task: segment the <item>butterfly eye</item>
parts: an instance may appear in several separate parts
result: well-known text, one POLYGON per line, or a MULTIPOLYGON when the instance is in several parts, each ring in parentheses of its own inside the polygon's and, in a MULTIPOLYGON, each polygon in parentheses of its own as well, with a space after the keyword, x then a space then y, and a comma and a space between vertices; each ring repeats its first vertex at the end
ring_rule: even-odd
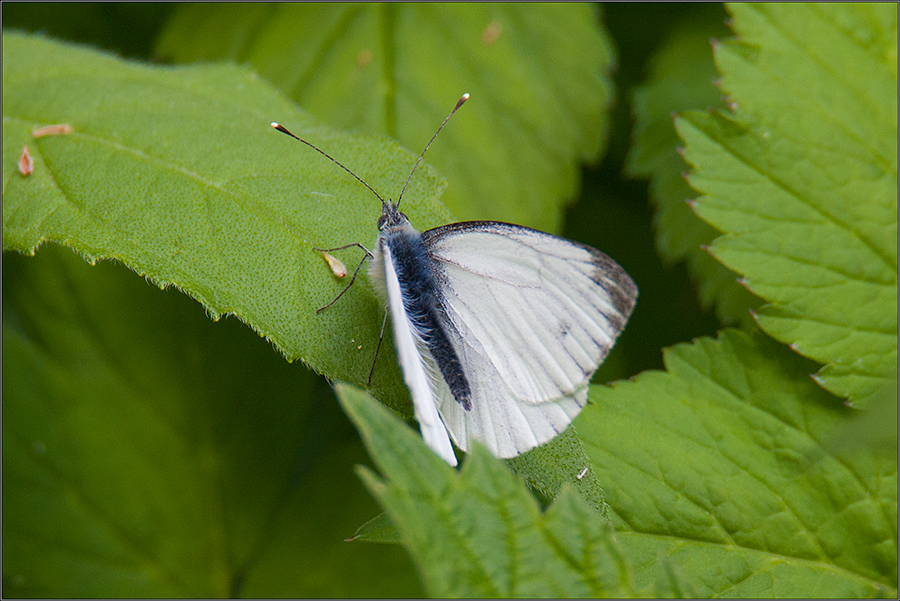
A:
POLYGON ((383 230, 384 227, 386 222, 386 215, 382 214, 379 218, 377 222, 377 226, 379 231, 383 230))

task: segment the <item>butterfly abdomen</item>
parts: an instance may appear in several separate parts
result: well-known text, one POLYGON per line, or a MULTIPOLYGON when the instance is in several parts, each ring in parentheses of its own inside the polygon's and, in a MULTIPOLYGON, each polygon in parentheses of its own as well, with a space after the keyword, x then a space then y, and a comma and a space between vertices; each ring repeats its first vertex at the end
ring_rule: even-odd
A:
POLYGON ((382 233, 380 242, 388 245, 400 285, 405 313, 415 333, 428 349, 455 399, 467 410, 471 410, 471 389, 458 356, 444 328, 448 320, 445 314, 437 281, 430 265, 426 249, 420 234, 408 225, 382 233))

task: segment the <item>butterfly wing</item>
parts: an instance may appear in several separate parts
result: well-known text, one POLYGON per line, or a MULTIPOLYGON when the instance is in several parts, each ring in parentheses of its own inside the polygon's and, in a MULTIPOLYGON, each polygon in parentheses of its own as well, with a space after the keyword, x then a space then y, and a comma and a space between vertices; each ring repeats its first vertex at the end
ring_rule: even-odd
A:
POLYGON ((596 249, 525 227, 495 222, 462 222, 436 228, 422 234, 441 292, 441 299, 447 319, 446 327, 472 390, 472 410, 466 410, 453 397, 441 378, 432 378, 440 413, 455 443, 465 451, 472 439, 481 441, 498 457, 513 457, 549 440, 568 426, 586 402, 589 380, 623 330, 636 302, 637 288, 626 272, 609 257, 596 249))

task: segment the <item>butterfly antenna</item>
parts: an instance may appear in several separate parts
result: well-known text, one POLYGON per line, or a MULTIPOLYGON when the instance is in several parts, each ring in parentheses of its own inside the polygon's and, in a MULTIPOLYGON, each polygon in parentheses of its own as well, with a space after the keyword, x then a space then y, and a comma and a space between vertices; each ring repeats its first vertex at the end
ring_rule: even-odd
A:
POLYGON ((330 160, 343 169, 370 190, 381 202, 383 206, 387 205, 386 201, 367 183, 348 168, 338 161, 311 143, 297 136, 288 130, 288 129, 276 122, 272 122, 270 125, 275 129, 307 145, 330 160))
POLYGON ((464 93, 453 109, 443 121, 438 128, 418 158, 409 175, 398 198, 396 205, 398 207, 413 174, 421 162, 426 152, 446 123, 453 115, 464 103, 469 97, 469 93, 464 93))

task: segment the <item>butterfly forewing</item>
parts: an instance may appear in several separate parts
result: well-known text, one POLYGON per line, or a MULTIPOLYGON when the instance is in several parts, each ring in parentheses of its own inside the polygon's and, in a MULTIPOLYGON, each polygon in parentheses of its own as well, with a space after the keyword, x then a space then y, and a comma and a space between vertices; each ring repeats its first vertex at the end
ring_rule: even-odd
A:
POLYGON ((447 329, 472 385, 472 411, 463 411, 438 381, 436 390, 441 414, 457 445, 466 451, 470 438, 481 440, 498 456, 511 457, 542 443, 562 431, 584 406, 590 377, 609 352, 634 307, 638 290, 631 279, 611 258, 593 248, 524 227, 494 222, 456 223, 422 233, 437 278, 441 281, 442 301, 449 322, 447 329))

